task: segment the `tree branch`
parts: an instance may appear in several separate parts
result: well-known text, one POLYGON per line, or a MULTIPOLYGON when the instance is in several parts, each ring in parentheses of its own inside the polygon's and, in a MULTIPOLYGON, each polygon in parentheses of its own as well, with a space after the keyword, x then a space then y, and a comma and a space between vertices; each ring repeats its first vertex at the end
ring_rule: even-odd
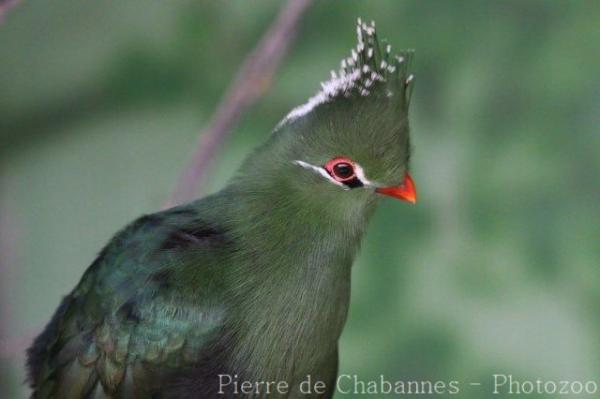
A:
POLYGON ((203 131, 191 160, 177 182, 174 190, 166 206, 172 206, 187 202, 198 196, 207 172, 218 150, 246 110, 256 102, 270 87, 276 71, 295 36, 298 24, 302 17, 309 7, 313 0, 289 0, 276 19, 261 39, 255 48, 247 57, 217 108, 209 124, 203 131))
POLYGON ((20 0, 0 0, 0 23, 2 23, 5 17, 5 16, 9 10, 20 2, 20 0))

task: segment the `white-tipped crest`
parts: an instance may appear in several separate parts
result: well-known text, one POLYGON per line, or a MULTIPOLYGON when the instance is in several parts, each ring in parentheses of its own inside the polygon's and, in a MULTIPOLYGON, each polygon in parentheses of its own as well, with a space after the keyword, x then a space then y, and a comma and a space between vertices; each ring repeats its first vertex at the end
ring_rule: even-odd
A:
POLYGON ((293 109, 279 125, 305 115, 320 104, 332 101, 338 98, 351 98, 354 94, 360 97, 366 97, 377 91, 383 90, 382 94, 386 97, 402 96, 404 104, 407 108, 410 97, 410 91, 408 87, 412 82, 414 77, 408 73, 412 56, 412 51, 403 51, 395 55, 391 53, 392 48, 390 44, 385 43, 383 52, 376 35, 375 22, 367 25, 359 18, 357 22, 357 46, 351 50, 351 56, 341 60, 339 73, 332 71, 330 80, 321 83, 321 90, 304 104, 293 109))

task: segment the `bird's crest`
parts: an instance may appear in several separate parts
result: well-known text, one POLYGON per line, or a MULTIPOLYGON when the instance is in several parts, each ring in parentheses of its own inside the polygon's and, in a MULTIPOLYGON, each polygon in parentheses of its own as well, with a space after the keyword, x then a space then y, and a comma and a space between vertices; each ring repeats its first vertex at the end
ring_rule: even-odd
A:
POLYGON ((414 78, 409 70, 413 54, 413 50, 404 50, 393 54, 391 46, 386 40, 379 41, 376 32, 375 23, 365 24, 359 17, 356 28, 357 36, 357 46, 351 50, 351 56, 341 60, 338 72, 332 70, 330 79, 321 83, 321 90, 304 104, 293 109, 281 123, 290 121, 306 114, 320 104, 328 103, 340 98, 354 98, 376 96, 392 97, 407 111, 410 100, 414 78))

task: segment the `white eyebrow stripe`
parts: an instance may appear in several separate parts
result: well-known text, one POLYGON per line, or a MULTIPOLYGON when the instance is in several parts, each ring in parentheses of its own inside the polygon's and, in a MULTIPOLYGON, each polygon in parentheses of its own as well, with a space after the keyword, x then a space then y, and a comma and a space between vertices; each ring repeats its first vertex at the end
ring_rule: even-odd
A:
MULTIPOLYGON (((341 187, 346 190, 351 189, 343 183, 339 182, 329 175, 329 173, 322 167, 313 165, 309 163, 300 160, 296 160, 292 162, 306 169, 312 170, 316 172, 327 179, 331 182, 341 187)), ((373 187, 375 186, 372 182, 367 179, 361 166, 354 162, 355 171, 357 178, 362 182, 365 187, 373 187)))
POLYGON ((327 179, 331 182, 341 187, 346 190, 350 189, 343 184, 337 181, 330 176, 324 168, 310 164, 306 162, 300 160, 296 160, 292 162, 306 169, 312 170, 316 172, 327 179))

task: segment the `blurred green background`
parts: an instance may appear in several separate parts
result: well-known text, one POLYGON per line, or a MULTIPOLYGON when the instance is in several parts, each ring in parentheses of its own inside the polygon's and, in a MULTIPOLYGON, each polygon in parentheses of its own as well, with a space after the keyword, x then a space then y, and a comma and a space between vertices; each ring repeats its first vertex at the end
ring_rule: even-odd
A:
MULTIPOLYGON (((388 38, 395 48, 416 48, 414 67, 417 83, 410 112, 415 149, 412 170, 420 192, 417 207, 387 199, 375 215, 354 268, 352 306, 341 342, 341 372, 375 380, 381 374, 391 380, 461 380, 460 398, 490 398, 492 373, 512 374, 516 379, 595 380, 600 384, 600 1, 390 1, 321 1, 311 8, 271 90, 243 120, 227 142, 210 175, 206 193, 221 188, 251 148, 262 142, 285 113, 311 96, 355 43, 355 17, 376 20, 380 36, 388 38), (482 387, 468 387, 468 382, 482 382, 482 387)), ((240 63, 272 21, 282 3, 275 1, 93 1, 26 1, 12 9, 0 27, 0 375, 0 398, 25 398, 23 351, 110 236, 137 215, 157 210, 166 199, 208 119, 240 63)))

